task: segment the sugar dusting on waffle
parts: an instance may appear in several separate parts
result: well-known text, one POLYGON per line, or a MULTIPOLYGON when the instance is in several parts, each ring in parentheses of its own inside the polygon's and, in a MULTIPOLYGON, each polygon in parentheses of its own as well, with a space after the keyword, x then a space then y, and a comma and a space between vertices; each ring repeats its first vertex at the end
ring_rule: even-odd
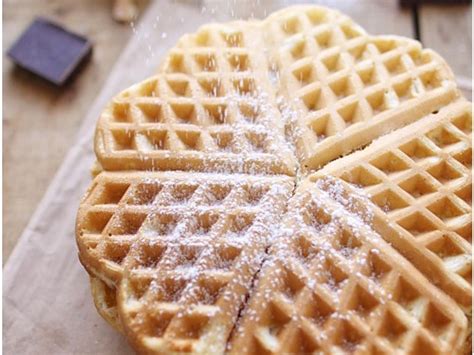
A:
MULTIPOLYGON (((108 263, 112 261, 125 268, 126 281, 130 286, 124 306, 124 317, 128 317, 128 307, 131 313, 130 328, 136 327, 149 335, 151 310, 163 307, 162 311, 168 314, 171 325, 164 329, 163 339, 172 337, 173 324, 189 324, 196 317, 205 317, 212 328, 218 325, 226 329, 221 336, 228 334, 237 315, 253 276, 260 267, 269 239, 271 221, 281 214, 293 188, 292 179, 285 177, 263 178, 235 175, 164 173, 163 178, 154 178, 155 173, 145 173, 133 179, 121 180, 117 174, 104 175, 89 198, 89 203, 96 209, 102 206, 102 191, 104 186, 127 185, 121 188, 121 196, 116 196, 114 200, 118 202, 115 213, 102 233, 107 236, 94 249, 103 251, 102 260, 108 263), (120 247, 120 235, 131 232, 125 223, 140 210, 146 211, 141 226, 137 227, 135 239, 126 254, 119 261, 110 251, 120 247), (211 324, 214 315, 221 319, 229 319, 225 325, 211 324), (140 285, 145 279, 148 285, 140 285)), ((179 336, 193 338, 190 330, 179 336)), ((224 346, 225 338, 213 346, 224 346)), ((85 225, 83 236, 89 234, 85 225)))
MULTIPOLYGON (((103 116, 96 142, 98 151, 104 151, 103 164, 113 170, 120 169, 118 157, 122 156, 131 166, 140 169, 163 170, 193 170, 228 173, 233 172, 245 172, 255 174, 279 173, 294 174, 296 163, 292 151, 291 144, 285 141, 284 128, 280 122, 279 113, 269 93, 259 86, 250 87, 247 79, 237 79, 234 83, 235 89, 205 100, 199 105, 195 99, 167 97, 147 97, 140 90, 133 88, 121 94, 103 116), (123 107, 124 113, 116 114, 117 107, 123 107)), ((178 79, 168 75, 156 77, 141 85, 159 87, 172 83, 177 86, 178 79)), ((199 97, 199 90, 196 80, 188 76, 178 76, 180 85, 193 86, 191 96, 199 97)), ((220 86, 220 79, 215 79, 210 89, 213 96, 220 86)))
MULTIPOLYGON (((398 338, 388 338, 388 342, 380 340, 399 319, 392 317, 394 307, 400 307, 406 320, 418 322, 431 317, 441 317, 454 328, 458 317, 446 309, 446 297, 424 279, 419 279, 415 269, 397 263, 398 254, 372 229, 372 203, 366 195, 337 179, 325 177, 298 190, 284 218, 277 238, 272 245, 270 255, 263 265, 255 289, 234 333, 228 349, 232 354, 243 353, 256 354, 266 351, 272 353, 305 353, 317 351, 393 351, 398 348, 408 351, 416 347, 419 340, 411 341, 407 339, 417 338, 416 331, 404 327, 404 332, 411 333, 413 338, 407 335, 403 341, 398 338), (363 207, 350 212, 355 206, 363 207)), ((451 345, 445 340, 457 337, 457 332, 445 327, 440 334, 427 323, 423 324, 429 336, 424 349, 449 349, 451 345)))

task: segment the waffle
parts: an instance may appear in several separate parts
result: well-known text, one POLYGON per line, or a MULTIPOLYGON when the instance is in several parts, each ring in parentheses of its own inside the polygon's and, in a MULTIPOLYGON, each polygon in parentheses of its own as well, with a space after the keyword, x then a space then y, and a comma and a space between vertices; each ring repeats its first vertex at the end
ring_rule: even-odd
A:
POLYGON ((374 228, 431 280, 463 306, 470 309, 472 298, 472 239, 472 214, 471 205, 472 177, 471 173, 472 155, 472 105, 467 102, 459 102, 441 109, 438 113, 427 116, 414 125, 383 138, 361 151, 333 162, 312 176, 317 177, 329 175, 337 176, 364 189, 371 196, 372 200, 377 206, 374 228))
POLYGON ((272 248, 270 257, 265 263, 259 276, 259 280, 230 343, 230 354, 337 353, 454 353, 462 347, 467 323, 463 314, 453 301, 434 286, 370 227, 372 215, 368 199, 352 191, 340 181, 327 178, 315 182, 308 180, 301 184, 291 202, 281 228, 281 233, 272 248), (358 211, 347 210, 347 205, 358 211))
POLYGON ((319 351, 329 353, 458 353, 470 345, 472 282, 471 199, 472 105, 461 99, 448 66, 440 56, 413 40, 395 36, 372 36, 342 13, 317 6, 294 6, 275 13, 261 21, 239 21, 201 26, 195 33, 184 35, 164 58, 156 74, 116 95, 99 116, 94 142, 97 161, 92 170, 94 180, 80 204, 75 230, 80 260, 90 275, 94 302, 101 317, 124 334, 139 353, 306 353, 319 351))
POLYGON ((116 295, 116 291, 115 287, 111 287, 97 277, 90 277, 90 282, 91 290, 95 306, 98 312, 112 327, 121 332, 123 332, 123 330, 119 317, 118 313, 116 295))
POLYGON ((227 25, 215 27, 215 38, 200 36, 195 42, 203 45, 212 40, 214 47, 198 47, 184 51, 179 48, 171 51, 161 73, 136 85, 117 96, 101 115, 95 135, 95 150, 102 167, 107 170, 180 170, 234 172, 295 175, 296 163, 292 150, 285 140, 284 125, 277 107, 273 90, 266 75, 266 58, 256 49, 261 47, 261 35, 248 24, 245 31, 235 29, 230 33, 227 25))
POLYGON ((264 177, 187 173, 122 173, 104 172, 97 176, 81 205, 77 223, 77 239, 82 263, 93 277, 101 280, 93 283, 97 307, 109 322, 116 324, 115 298, 110 296, 114 289, 120 300, 118 307, 122 325, 137 349, 144 351, 170 352, 175 351, 222 352, 252 278, 259 268, 271 235, 270 223, 283 212, 294 185, 290 177, 264 177))

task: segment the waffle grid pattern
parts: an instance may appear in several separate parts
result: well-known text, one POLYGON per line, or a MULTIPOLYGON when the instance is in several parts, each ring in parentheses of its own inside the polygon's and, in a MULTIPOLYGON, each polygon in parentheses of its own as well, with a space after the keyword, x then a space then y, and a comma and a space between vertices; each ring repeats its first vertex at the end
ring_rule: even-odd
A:
POLYGON ((200 177, 184 173, 172 175, 145 173, 126 177, 104 172, 96 180, 79 213, 78 228, 82 233, 79 239, 82 261, 86 267, 120 288, 122 294, 121 317, 124 327, 133 333, 141 334, 140 341, 156 351, 203 351, 207 346, 209 351, 221 351, 225 346, 227 338, 253 276, 259 268, 271 235, 270 221, 283 212, 293 186, 292 180, 287 177, 264 178, 205 175, 200 177), (208 343, 206 336, 213 338, 208 343))
MULTIPOLYGON (((438 278, 437 272, 430 278, 429 273, 434 269, 442 268, 450 275, 449 280, 441 287, 465 307, 469 307, 472 296, 472 239, 472 204, 471 200, 472 180, 470 172, 472 167, 472 116, 470 103, 461 103, 441 110, 438 114, 432 115, 424 119, 427 123, 398 134, 395 139, 388 140, 386 144, 376 150, 369 148, 354 157, 350 157, 330 165, 314 175, 321 176, 328 174, 339 177, 348 182, 359 186, 370 195, 373 202, 379 207, 377 214, 381 220, 387 220, 393 223, 393 228, 402 240, 408 240, 425 254, 425 258, 432 260, 429 267, 422 268, 429 279, 438 278)), ((403 249, 402 243, 393 243, 403 249)), ((392 234, 384 233, 389 238, 393 238, 392 234)), ((411 260, 417 265, 417 259, 411 260)))
POLYGON ((202 28, 197 34, 184 36, 180 42, 186 49, 177 47, 171 50, 162 66, 162 72, 122 93, 103 114, 100 120, 96 137, 96 150, 102 165, 109 170, 134 169, 242 172, 295 175, 296 162, 291 148, 285 141, 284 127, 275 103, 275 96, 263 69, 267 67, 266 57, 248 48, 261 48, 260 34, 246 27, 244 31, 237 26, 213 25, 202 28))
MULTIPOLYGON (((251 225, 258 214, 264 214, 258 203, 270 190, 271 184, 281 185, 289 191, 292 185, 291 179, 283 177, 263 179, 246 176, 231 178, 227 176, 211 175, 205 174, 201 176, 194 174, 178 173, 174 174, 134 173, 125 174, 103 173, 96 178, 79 211, 78 226, 80 237, 81 256, 90 255, 85 261, 88 265, 90 260, 92 268, 99 268, 113 284, 118 282, 123 274, 123 263, 138 235, 145 234, 150 240, 159 236, 160 241, 168 243, 180 242, 179 234, 187 236, 181 243, 188 243, 191 237, 201 244, 214 240, 216 236, 225 232, 224 228, 237 231, 239 227, 244 230, 251 225), (210 230, 215 223, 217 230, 210 234, 210 230)), ((270 195, 278 194, 273 191, 270 195)))
MULTIPOLYGON (((265 264, 254 293, 244 314, 232 345, 231 353, 248 354, 313 353, 319 351, 330 353, 343 352, 368 353, 392 353, 396 351, 434 353, 450 349, 453 343, 459 342, 458 310, 445 304, 446 297, 440 293, 409 264, 400 263, 397 252, 387 244, 358 217, 340 213, 341 206, 329 195, 335 192, 344 201, 351 193, 334 180, 328 180, 308 186, 301 185, 284 220, 287 230, 272 248, 271 258, 265 264)), ((352 195, 352 204, 367 205, 366 201, 352 195)), ((370 212, 362 216, 370 220, 370 212)))
POLYGON ((171 169, 211 171, 249 171, 253 170, 274 173, 294 174, 295 164, 292 152, 285 142, 283 128, 277 126, 279 112, 271 106, 269 96, 257 90, 255 81, 244 76, 238 77, 227 86, 221 78, 193 78, 180 74, 156 76, 127 91, 117 98, 102 115, 96 137, 96 148, 99 152, 99 159, 103 167, 109 170, 122 170, 121 162, 127 162, 128 169, 147 167, 154 170, 171 169))
POLYGON ((278 69, 281 79, 281 91, 291 103, 292 110, 298 112, 296 122, 290 122, 303 168, 314 169, 368 142, 372 139, 387 132, 387 128, 403 126, 440 107, 455 98, 457 94, 451 71, 440 57, 431 50, 422 49, 419 42, 395 36, 369 36, 344 16, 334 17, 302 12, 284 17, 278 21, 269 21, 270 33, 276 33, 277 43, 273 66, 278 69), (408 120, 401 113, 409 116, 408 120))

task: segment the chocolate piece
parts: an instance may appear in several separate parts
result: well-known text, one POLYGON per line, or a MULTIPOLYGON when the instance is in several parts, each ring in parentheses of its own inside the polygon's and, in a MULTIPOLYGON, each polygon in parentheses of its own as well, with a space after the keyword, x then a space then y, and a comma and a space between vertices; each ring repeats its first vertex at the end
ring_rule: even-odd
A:
POLYGON ((8 51, 8 56, 16 63, 20 66, 34 73, 58 86, 63 84, 74 72, 84 60, 88 57, 92 50, 92 46, 88 39, 67 30, 66 29, 43 18, 37 18, 24 32, 8 51))

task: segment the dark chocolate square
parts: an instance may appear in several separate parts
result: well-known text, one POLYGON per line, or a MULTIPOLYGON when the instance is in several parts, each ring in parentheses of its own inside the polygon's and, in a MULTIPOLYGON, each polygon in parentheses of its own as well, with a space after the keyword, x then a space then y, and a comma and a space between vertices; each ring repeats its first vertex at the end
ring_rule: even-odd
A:
POLYGON ((8 51, 8 56, 16 63, 20 66, 32 72, 57 85, 62 85, 74 72, 85 58, 91 53, 92 45, 87 39, 43 18, 37 18, 24 32, 8 51))

